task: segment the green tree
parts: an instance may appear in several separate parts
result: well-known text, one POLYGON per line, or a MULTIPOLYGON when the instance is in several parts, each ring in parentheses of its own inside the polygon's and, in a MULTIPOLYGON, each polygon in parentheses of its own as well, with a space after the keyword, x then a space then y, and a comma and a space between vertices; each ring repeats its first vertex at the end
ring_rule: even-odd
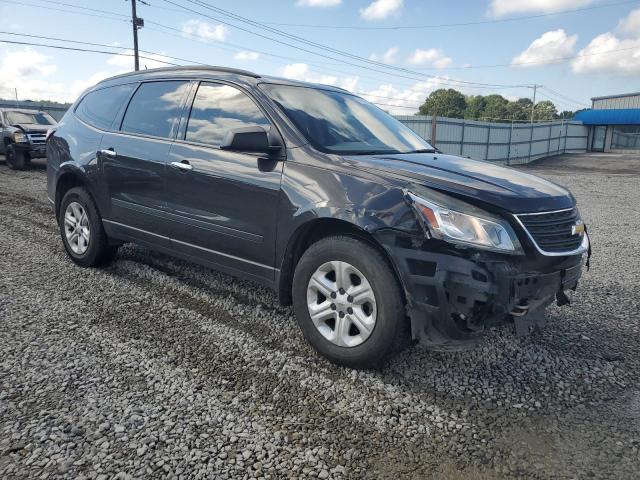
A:
POLYGON ((500 95, 495 94, 484 97, 485 103, 485 107, 481 120, 494 121, 498 119, 509 119, 509 101, 500 95))
POLYGON ((530 119, 532 106, 533 104, 532 100, 528 98, 521 98, 514 102, 509 102, 508 109, 509 113, 507 118, 512 119, 517 121, 528 120, 530 119))
POLYGON ((464 115, 464 119, 476 120, 483 116, 486 103, 484 98, 481 94, 476 96, 471 96, 467 97, 466 102, 466 107, 464 115))
POLYGON ((439 89, 432 92, 425 101, 419 108, 419 114, 424 115, 431 115, 436 114, 439 116, 453 118, 463 118, 466 107, 466 100, 464 95, 455 89, 439 89))
POLYGON ((548 121, 556 119, 558 115, 557 110, 554 104, 550 100, 546 100, 536 103, 534 110, 534 121, 548 121))

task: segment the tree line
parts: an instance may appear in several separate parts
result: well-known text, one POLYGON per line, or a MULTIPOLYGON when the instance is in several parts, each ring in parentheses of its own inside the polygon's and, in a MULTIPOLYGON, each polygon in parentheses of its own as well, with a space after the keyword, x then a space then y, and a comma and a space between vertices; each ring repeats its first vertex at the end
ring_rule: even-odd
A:
MULTIPOLYGON (((514 101, 509 100, 498 94, 493 94, 485 96, 479 95, 465 95, 454 89, 439 89, 432 92, 420 107, 417 115, 436 115, 442 117, 500 122, 527 121, 531 120, 533 101, 528 98, 520 98, 514 101)), ((533 110, 533 121, 548 121, 560 119, 571 119, 576 112, 567 110, 559 112, 554 103, 548 100, 537 102, 533 110)))

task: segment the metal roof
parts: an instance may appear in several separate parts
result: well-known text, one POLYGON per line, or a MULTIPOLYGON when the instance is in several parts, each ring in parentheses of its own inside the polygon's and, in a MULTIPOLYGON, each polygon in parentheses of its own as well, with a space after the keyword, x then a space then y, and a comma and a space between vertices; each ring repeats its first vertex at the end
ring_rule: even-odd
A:
POLYGON ((640 125, 640 109, 588 109, 577 113, 572 120, 582 121, 586 125, 640 125))
POLYGON ((591 100, 594 101, 617 98, 631 97, 640 96, 640 92, 633 92, 635 93, 619 94, 605 96, 593 97, 592 96, 591 100))

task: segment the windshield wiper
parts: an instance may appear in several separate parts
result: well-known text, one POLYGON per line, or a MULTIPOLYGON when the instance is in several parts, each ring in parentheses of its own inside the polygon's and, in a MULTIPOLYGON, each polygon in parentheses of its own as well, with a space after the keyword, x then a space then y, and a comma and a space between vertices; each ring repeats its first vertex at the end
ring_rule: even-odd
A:
POLYGON ((383 155, 396 154, 401 153, 395 150, 354 150, 356 151, 351 151, 343 153, 343 154, 348 155, 383 155))

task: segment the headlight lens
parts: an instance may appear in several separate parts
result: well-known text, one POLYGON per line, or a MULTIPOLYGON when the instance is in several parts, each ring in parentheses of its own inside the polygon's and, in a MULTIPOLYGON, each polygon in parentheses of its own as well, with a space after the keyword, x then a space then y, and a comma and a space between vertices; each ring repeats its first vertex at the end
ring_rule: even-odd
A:
POLYGON ((17 143, 28 143, 29 141, 28 137, 25 133, 21 132, 14 132, 12 136, 13 137, 13 141, 17 143))
POLYGON ((489 213, 468 205, 468 213, 461 211, 466 205, 462 202, 454 199, 449 200, 456 205, 457 210, 443 205, 447 200, 445 195, 436 194, 439 205, 413 194, 408 194, 415 208, 423 220, 430 234, 435 238, 454 243, 483 248, 504 253, 521 253, 522 249, 513 230, 507 222, 489 213))

